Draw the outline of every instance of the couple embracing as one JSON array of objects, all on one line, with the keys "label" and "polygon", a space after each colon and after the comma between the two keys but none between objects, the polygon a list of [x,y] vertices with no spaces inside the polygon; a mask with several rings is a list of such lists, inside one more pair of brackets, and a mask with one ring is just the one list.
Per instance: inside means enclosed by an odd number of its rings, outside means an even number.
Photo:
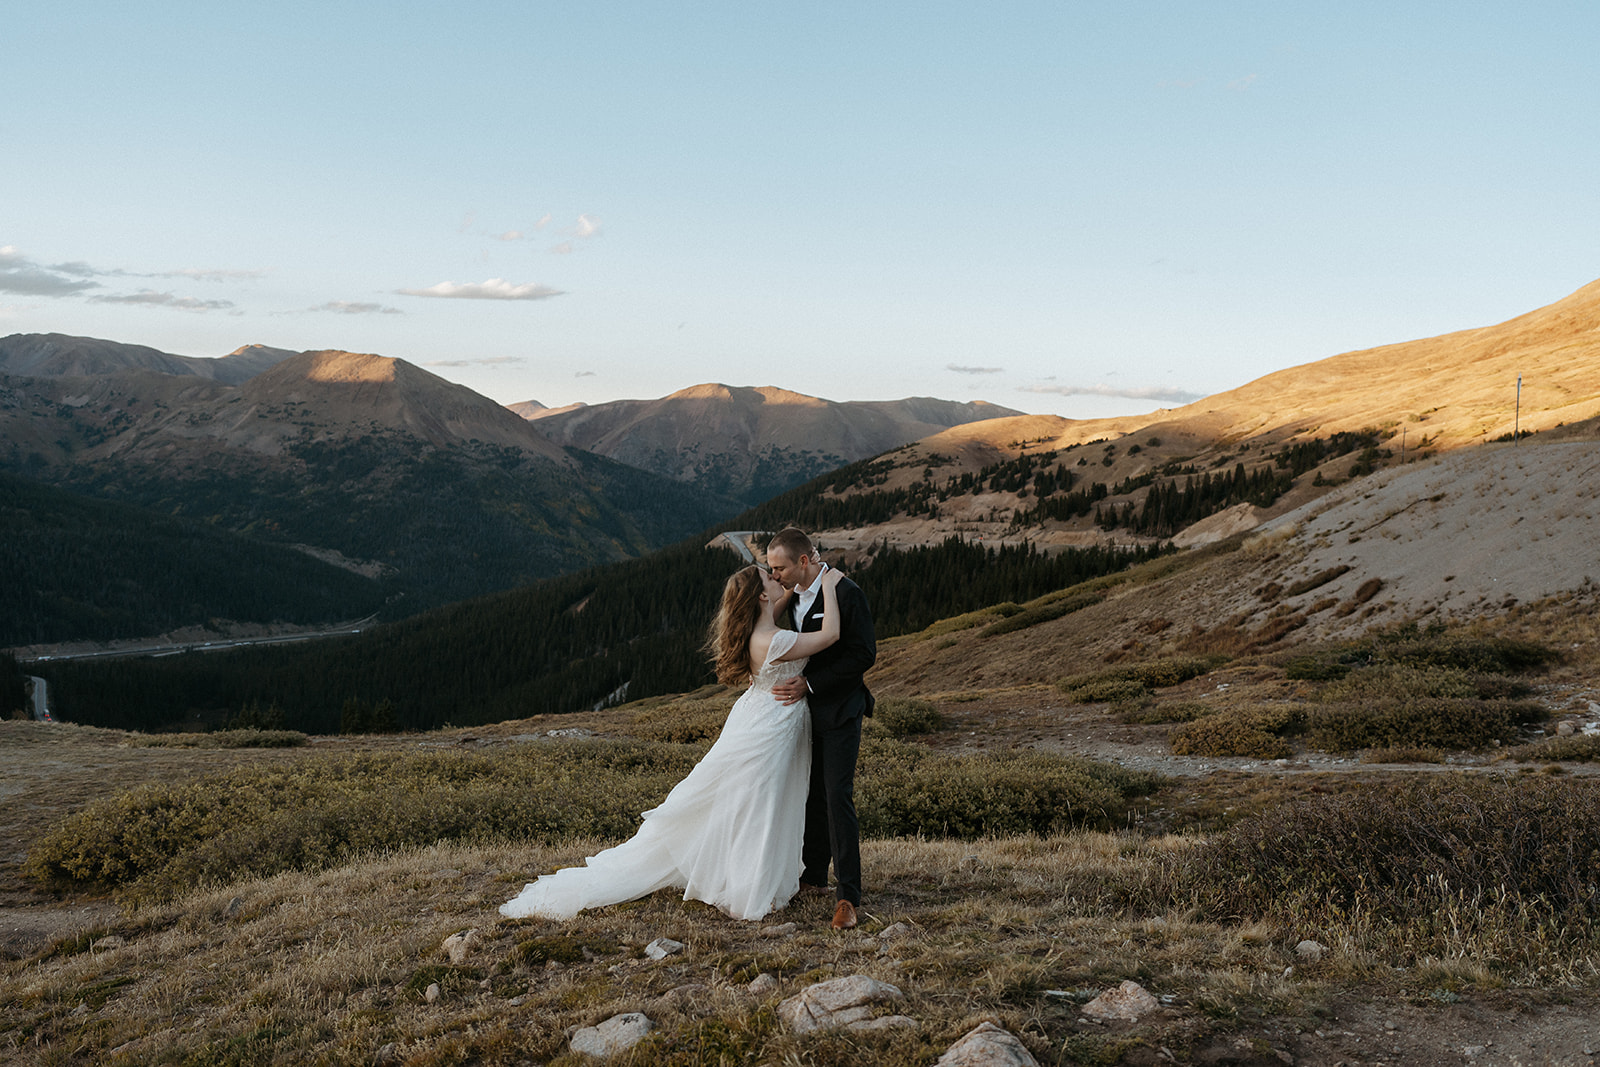
[{"label": "couple embracing", "polygon": [[859,832],[852,791],[863,717],[871,713],[873,701],[862,679],[877,655],[871,613],[860,588],[821,561],[808,535],[792,526],[775,534],[767,550],[768,569],[749,565],[728,579],[707,645],[722,684],[749,686],[735,703],[713,747],[658,807],[645,812],[638,833],[626,842],[532,883],[499,910],[506,917],[570,918],[582,910],[623,902],[672,886],[741,920],[758,919],[786,905],[798,892],[826,893],[830,862],[836,879],[833,929],[854,928],[861,899]]}]

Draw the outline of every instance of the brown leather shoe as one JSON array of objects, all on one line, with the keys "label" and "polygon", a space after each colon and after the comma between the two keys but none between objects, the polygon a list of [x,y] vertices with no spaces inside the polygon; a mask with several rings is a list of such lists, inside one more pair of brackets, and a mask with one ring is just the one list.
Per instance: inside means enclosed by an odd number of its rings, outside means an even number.
[{"label": "brown leather shoe", "polygon": [[855,907],[847,900],[839,900],[831,922],[832,930],[848,930],[857,926],[858,920]]}]

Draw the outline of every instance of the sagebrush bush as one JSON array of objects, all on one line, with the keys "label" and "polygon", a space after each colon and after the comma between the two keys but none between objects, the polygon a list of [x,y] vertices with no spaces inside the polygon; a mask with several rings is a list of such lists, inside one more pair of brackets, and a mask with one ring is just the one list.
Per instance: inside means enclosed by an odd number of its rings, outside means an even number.
[{"label": "sagebrush bush", "polygon": [[1600,760],[1600,735],[1591,734],[1552,738],[1531,744],[1518,746],[1510,750],[1508,754],[1518,761],[1587,761]]},{"label": "sagebrush bush", "polygon": [[1173,686],[1209,672],[1227,661],[1227,657],[1217,655],[1167,657],[1070,676],[1059,682],[1059,687],[1077,703],[1087,703],[1135,699],[1153,689]]},{"label": "sagebrush bush", "polygon": [[[102,801],[64,820],[36,843],[25,863],[25,874],[43,884],[120,889],[136,899],[164,900],[199,885],[338,865],[354,855],[443,842],[478,843],[510,839],[552,844],[576,836],[623,840],[705,751],[705,745],[585,740],[543,741],[485,753],[390,754],[349,757],[310,755],[291,765],[249,765],[176,785],[145,786]],[[867,739],[862,747],[856,796],[864,834],[886,836],[926,834],[977,837],[1110,825],[1124,813],[1128,800],[1159,788],[1160,777],[1085,760],[1034,752],[958,757],[893,740]]]},{"label": "sagebrush bush", "polygon": [[1437,749],[1409,745],[1401,746],[1372,748],[1363,753],[1361,762],[1370,764],[1393,763],[1421,763],[1436,764],[1444,762],[1444,755]]},{"label": "sagebrush bush", "polygon": [[1600,787],[1591,781],[1528,775],[1513,780],[1441,773],[1386,786],[1366,785],[1336,794],[1297,800],[1245,819],[1207,845],[1176,860],[1173,901],[1185,901],[1219,921],[1275,920],[1293,929],[1341,928],[1362,920],[1421,954],[1452,955],[1466,951],[1477,959],[1515,958],[1535,964],[1555,946],[1593,945],[1600,933],[1600,896],[1594,877],[1600,866]]},{"label": "sagebrush bush", "polygon": [[1515,739],[1522,725],[1544,720],[1549,714],[1542,706],[1530,702],[1486,701],[1471,698],[1432,697],[1403,700],[1377,699],[1367,703],[1344,703],[1315,706],[1307,710],[1307,734],[1309,743],[1323,751],[1346,752],[1376,746],[1416,746],[1455,750],[1481,749],[1496,742],[1504,743]]},{"label": "sagebrush bush", "polygon": [[912,698],[888,697],[877,701],[872,721],[891,737],[903,737],[931,733],[944,727],[944,719],[936,705],[930,701]]},{"label": "sagebrush bush", "polygon": [[627,730],[628,734],[642,740],[672,743],[690,743],[713,740],[717,737],[738,695],[725,690],[706,699],[685,698],[657,704],[637,712]]},{"label": "sagebrush bush", "polygon": [[864,836],[924,835],[968,838],[1035,833],[1046,834],[1076,827],[1106,828],[1116,823],[1127,810],[1128,800],[1155,791],[1162,783],[1161,776],[1082,759],[1024,750],[962,757],[899,742],[868,739],[862,745],[856,801]]},{"label": "sagebrush bush", "polygon": [[987,638],[1028,628],[1044,622],[1053,620],[1098,603],[1103,599],[1104,593],[1097,589],[1076,588],[1068,594],[1046,596],[1032,602],[1022,610],[989,625],[980,632],[979,636]]},{"label": "sagebrush bush", "polygon": [[1448,631],[1440,627],[1421,630],[1414,624],[1407,624],[1355,641],[1345,642],[1310,650],[1290,660],[1285,670],[1288,678],[1321,681],[1343,678],[1353,668],[1384,664],[1451,670],[1479,675],[1508,675],[1529,672],[1561,659],[1560,651],[1537,642]]},{"label": "sagebrush bush", "polygon": [[1300,709],[1273,705],[1245,705],[1216,712],[1181,725],[1170,736],[1171,751],[1177,755],[1218,756],[1243,756],[1264,759],[1286,758],[1294,754],[1291,745],[1279,734],[1295,730],[1303,722]]}]

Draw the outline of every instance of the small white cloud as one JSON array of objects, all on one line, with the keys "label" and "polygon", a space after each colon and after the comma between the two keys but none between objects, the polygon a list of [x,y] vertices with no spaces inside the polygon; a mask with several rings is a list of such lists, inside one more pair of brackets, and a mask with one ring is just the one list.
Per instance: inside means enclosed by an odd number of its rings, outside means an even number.
[{"label": "small white cloud", "polygon": [[330,301],[323,304],[306,309],[311,312],[329,312],[354,315],[359,314],[404,314],[400,309],[369,302]]},{"label": "small white cloud", "polygon": [[485,366],[519,364],[526,362],[524,357],[505,356],[424,362],[422,366],[433,367],[452,367]]},{"label": "small white cloud", "polygon": [[552,214],[547,212],[534,224],[534,229],[539,230],[544,230],[552,220]]},{"label": "small white cloud", "polygon": [[574,250],[574,244],[570,241],[566,241],[553,246],[549,249],[550,253],[562,255],[571,254]]},{"label": "small white cloud", "polygon": [[522,240],[524,236],[523,231],[513,230],[508,230],[500,234],[494,235],[494,239],[502,241],[513,241]]},{"label": "small white cloud", "polygon": [[402,295],[436,298],[456,299],[509,300],[536,300],[562,295],[564,291],[536,283],[513,284],[503,279],[493,278],[480,283],[458,283],[447,281],[425,288],[411,288],[395,290]]},{"label": "small white cloud", "polygon": [[587,238],[597,235],[601,232],[601,221],[597,218],[586,213],[579,215],[576,223],[570,232],[577,238]]},{"label": "small white cloud", "polygon": [[88,298],[91,302],[166,307],[187,311],[200,312],[231,309],[235,307],[233,302],[225,300],[201,300],[190,297],[183,297],[170,292],[161,292],[147,289],[133,294],[107,295],[96,295]]},{"label": "small white cloud", "polygon": [[972,375],[981,375],[994,374],[1004,372],[1002,367],[983,367],[960,365],[951,363],[946,365],[947,370],[958,373]]},{"label": "small white cloud", "polygon": [[1197,394],[1183,390],[1160,387],[1130,387],[1099,385],[1044,385],[1019,386],[1018,391],[1034,393],[1043,393],[1067,396],[1095,396],[1188,403],[1202,398],[1206,394]]}]

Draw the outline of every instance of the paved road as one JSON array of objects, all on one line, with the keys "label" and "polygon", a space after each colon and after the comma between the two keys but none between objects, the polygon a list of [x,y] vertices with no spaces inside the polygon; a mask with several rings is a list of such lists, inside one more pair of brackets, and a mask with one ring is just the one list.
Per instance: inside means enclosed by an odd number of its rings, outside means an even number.
[{"label": "paved road", "polygon": [[47,692],[47,683],[45,679],[34,676],[30,676],[33,686],[32,696],[33,702],[33,713],[35,720],[45,722],[53,721],[48,709]]},{"label": "paved road", "polygon": [[747,544],[747,540],[754,531],[727,531],[720,534],[720,537],[743,557],[746,563],[753,564],[757,561]]},{"label": "paved road", "polygon": [[186,652],[212,652],[254,645],[289,643],[358,634],[377,617],[370,616],[365,619],[320,631],[272,636],[179,643],[154,643],[103,650],[42,655],[34,657],[17,657],[21,663],[93,659],[106,659],[139,656],[159,657]]}]

